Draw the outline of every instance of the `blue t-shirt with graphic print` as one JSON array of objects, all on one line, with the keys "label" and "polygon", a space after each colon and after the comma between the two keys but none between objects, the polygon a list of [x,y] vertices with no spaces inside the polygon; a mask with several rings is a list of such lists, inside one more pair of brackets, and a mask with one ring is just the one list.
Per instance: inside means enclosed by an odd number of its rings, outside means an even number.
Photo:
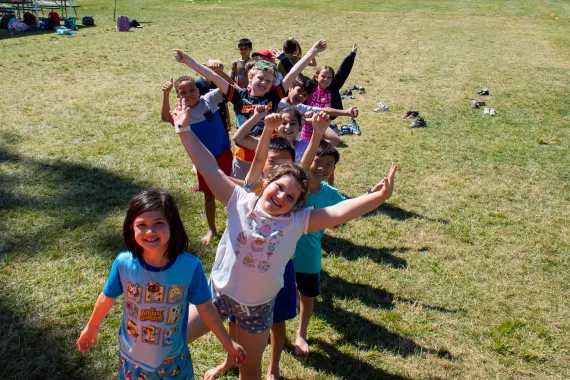
[{"label": "blue t-shirt with graphic print", "polygon": [[[293,260],[295,272],[300,273],[312,274],[319,273],[321,269],[322,252],[321,243],[324,234],[324,230],[320,230],[302,235],[297,244]],[[305,207],[310,208],[319,209],[328,207],[344,201],[346,197],[339,193],[337,189],[331,186],[327,183],[323,181],[321,184],[321,190],[316,193],[308,193],[306,198]]]},{"label": "blue t-shirt with graphic print", "polygon": [[123,293],[123,318],[119,334],[119,352],[130,361],[150,372],[156,371],[165,359],[171,358],[180,353],[186,343],[186,337],[189,303],[199,305],[211,299],[211,295],[204,271],[199,259],[187,253],[182,253],[163,268],[155,268],[134,257],[131,252],[121,252],[115,260],[103,292],[104,296],[116,298]]}]

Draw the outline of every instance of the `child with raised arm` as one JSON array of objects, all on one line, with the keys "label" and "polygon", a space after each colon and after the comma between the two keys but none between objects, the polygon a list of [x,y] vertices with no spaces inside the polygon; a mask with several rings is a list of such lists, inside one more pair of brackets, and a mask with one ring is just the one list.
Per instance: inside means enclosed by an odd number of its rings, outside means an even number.
[{"label": "child with raised arm", "polygon": [[[184,99],[192,112],[191,127],[210,152],[215,156],[219,166],[226,174],[230,175],[233,156],[231,150],[231,145],[225,125],[221,118],[218,106],[224,99],[219,88],[211,91],[201,96],[193,78],[186,76],[182,76],[173,83],[177,94],[177,99]],[[215,216],[216,208],[215,199],[202,175],[198,170],[198,190],[204,194],[204,207],[209,231],[200,240],[208,245],[217,233],[215,222]],[[170,114],[169,105],[169,99],[167,94],[168,84],[163,85],[164,93],[162,107],[162,120],[173,124],[174,120]]]},{"label": "child with raised arm", "polygon": [[[297,241],[303,233],[321,230],[344,223],[375,209],[392,195],[396,167],[393,163],[389,176],[384,179],[384,185],[381,191],[345,201],[332,207],[316,210],[301,208],[308,188],[308,177],[303,169],[294,164],[283,164],[274,169],[264,181],[264,188],[259,196],[249,193],[229,179],[219,168],[215,160],[189,127],[190,113],[183,99],[177,103],[177,115],[173,114],[177,132],[186,151],[213,191],[216,198],[225,205],[228,212],[227,227],[218,247],[210,279],[210,285],[215,305],[221,316],[234,315],[238,326],[237,340],[248,353],[248,359],[240,368],[240,378],[261,378],[261,360],[272,322],[276,295],[283,286],[283,275],[286,264],[292,258]],[[192,341],[209,331],[198,314],[191,306],[189,322],[191,330],[187,340]]]},{"label": "child with raised arm", "polygon": [[[186,54],[179,50],[175,50],[176,59],[187,65],[198,73],[214,83],[222,92],[227,100],[231,101],[234,106],[238,128],[248,119],[252,116],[257,105],[267,105],[270,109],[269,113],[275,112],[281,99],[285,96],[286,90],[300,72],[314,56],[326,49],[326,41],[322,40],[317,42],[301,60],[295,64],[287,76],[283,79],[282,83],[272,88],[276,78],[276,67],[272,63],[262,60],[258,61],[248,73],[248,78],[250,82],[250,88],[238,89],[211,70],[199,64]],[[244,179],[251,165],[254,154],[254,150],[249,150],[236,146],[232,170],[232,178]],[[263,129],[263,122],[262,120],[252,128],[250,134],[255,137],[260,136]]]},{"label": "child with raised arm", "polygon": [[152,190],[141,192],[132,198],[123,225],[123,238],[128,250],[119,254],[114,262],[107,282],[96,302],[92,315],[76,343],[77,347],[83,354],[96,345],[100,324],[113,306],[117,297],[123,293],[123,317],[119,334],[119,379],[194,378],[191,354],[185,341],[187,333],[188,305],[192,302],[203,320],[223,344],[224,349],[232,356],[235,364],[241,364],[245,358],[245,352],[241,346],[233,342],[227,333],[213,305],[205,274],[199,259],[186,253],[188,238],[174,200],[168,193]]}]

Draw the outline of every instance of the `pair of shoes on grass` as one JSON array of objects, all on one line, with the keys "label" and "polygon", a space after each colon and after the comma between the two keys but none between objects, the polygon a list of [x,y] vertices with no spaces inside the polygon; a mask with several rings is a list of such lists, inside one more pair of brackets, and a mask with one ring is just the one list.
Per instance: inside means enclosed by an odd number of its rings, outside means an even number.
[{"label": "pair of shoes on grass", "polygon": [[420,113],[419,111],[407,111],[404,115],[403,113],[403,118],[408,119],[414,119],[418,117]]},{"label": "pair of shoes on grass", "polygon": [[490,91],[489,88],[484,88],[476,93],[479,95],[484,96],[488,96],[490,95]]},{"label": "pair of shoes on grass", "polygon": [[410,124],[410,128],[417,128],[426,127],[427,125],[424,119],[420,117],[419,117]]},{"label": "pair of shoes on grass", "polygon": [[471,108],[477,109],[481,107],[486,105],[487,104],[483,101],[479,100],[472,100],[472,103]]},{"label": "pair of shoes on grass", "polygon": [[484,111],[484,115],[488,115],[492,116],[496,115],[496,110],[493,108],[485,107]]},{"label": "pair of shoes on grass", "polygon": [[373,112],[389,112],[389,106],[385,105],[384,102],[380,102],[377,108],[373,110],[375,111]]},{"label": "pair of shoes on grass", "polygon": [[349,121],[348,125],[342,125],[339,133],[336,134],[340,135],[353,134],[357,135],[361,135],[361,131],[359,126],[353,118],[352,117],[350,121]]}]

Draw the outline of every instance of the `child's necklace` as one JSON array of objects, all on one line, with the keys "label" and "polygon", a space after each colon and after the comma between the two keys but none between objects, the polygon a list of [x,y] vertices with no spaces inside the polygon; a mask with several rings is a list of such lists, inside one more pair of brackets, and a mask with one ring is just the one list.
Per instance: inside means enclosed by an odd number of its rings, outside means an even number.
[{"label": "child's necklace", "polygon": [[[142,258],[143,268],[145,271],[150,280],[150,285],[152,286],[154,283],[154,278],[150,276],[150,274],[146,267],[146,263],[145,262]],[[168,265],[168,261],[160,270],[157,274],[157,276],[161,273],[164,268]]]}]

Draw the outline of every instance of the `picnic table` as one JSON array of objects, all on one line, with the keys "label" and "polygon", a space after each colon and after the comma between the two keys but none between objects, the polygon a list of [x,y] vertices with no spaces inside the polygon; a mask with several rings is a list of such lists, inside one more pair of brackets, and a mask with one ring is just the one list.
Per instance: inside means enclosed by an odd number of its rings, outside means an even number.
[{"label": "picnic table", "polygon": [[43,16],[44,14],[44,10],[59,10],[61,13],[61,19],[65,18],[73,12],[77,19],[77,9],[81,5],[74,5],[71,0],[37,0],[34,6],[34,0],[0,0],[0,13],[14,13],[20,21],[22,19],[24,11],[36,11],[36,5],[39,12],[40,10]]}]

